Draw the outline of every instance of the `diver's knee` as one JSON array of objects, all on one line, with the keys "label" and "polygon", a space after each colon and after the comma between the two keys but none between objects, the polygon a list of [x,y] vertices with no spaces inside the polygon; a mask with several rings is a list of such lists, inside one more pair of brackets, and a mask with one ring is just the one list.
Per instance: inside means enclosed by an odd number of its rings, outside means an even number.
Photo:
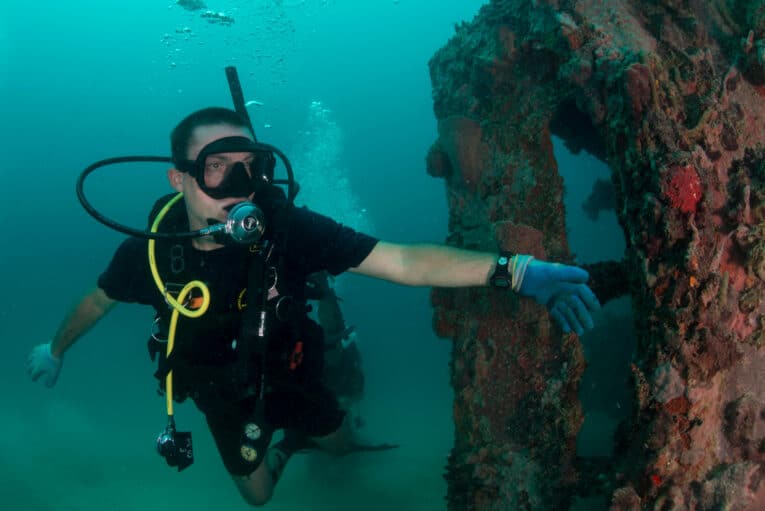
[{"label": "diver's knee", "polygon": [[265,505],[271,500],[273,493],[273,486],[268,477],[264,466],[261,466],[253,473],[248,476],[235,476],[234,480],[239,491],[242,497],[247,504],[254,507],[260,507]]},{"label": "diver's knee", "polygon": [[273,491],[272,489],[255,492],[256,491],[249,491],[241,489],[240,493],[245,501],[249,506],[256,507],[261,507],[267,504],[271,499],[273,495]]}]

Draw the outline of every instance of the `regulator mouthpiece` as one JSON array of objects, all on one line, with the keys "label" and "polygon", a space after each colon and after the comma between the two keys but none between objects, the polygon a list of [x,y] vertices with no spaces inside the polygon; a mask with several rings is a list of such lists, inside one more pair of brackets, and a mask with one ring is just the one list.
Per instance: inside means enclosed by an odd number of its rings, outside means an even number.
[{"label": "regulator mouthpiece", "polygon": [[261,209],[251,202],[242,202],[235,205],[229,213],[228,217],[224,225],[223,232],[239,244],[252,244],[257,243],[261,239],[265,232],[266,227],[265,222],[265,216]]}]

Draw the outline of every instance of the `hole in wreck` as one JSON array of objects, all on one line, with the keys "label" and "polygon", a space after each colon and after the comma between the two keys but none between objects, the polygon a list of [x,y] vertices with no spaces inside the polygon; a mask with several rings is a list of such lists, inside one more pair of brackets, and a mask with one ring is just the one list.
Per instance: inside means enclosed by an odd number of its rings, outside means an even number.
[{"label": "hole in wreck", "polygon": [[606,161],[606,150],[603,140],[594,128],[590,117],[579,109],[574,100],[567,100],[558,106],[555,117],[551,120],[550,127],[553,134],[560,137],[559,141],[573,154],[578,154],[584,150],[602,162]]},{"label": "hole in wreck", "polygon": [[[565,187],[564,202],[569,246],[577,264],[586,265],[604,261],[619,261],[624,257],[625,239],[614,210],[615,200],[611,183],[611,171],[605,162],[605,146],[588,119],[572,103],[561,107],[558,116],[552,126],[554,155]],[[579,394],[585,418],[577,440],[577,455],[586,462],[579,469],[583,472],[602,465],[586,461],[605,460],[614,457],[615,435],[619,423],[628,418],[632,405],[629,365],[635,346],[631,301],[628,295],[605,303],[595,318],[596,327],[581,338],[587,363],[587,367],[580,384]],[[591,487],[590,491],[597,494],[597,489]]]}]

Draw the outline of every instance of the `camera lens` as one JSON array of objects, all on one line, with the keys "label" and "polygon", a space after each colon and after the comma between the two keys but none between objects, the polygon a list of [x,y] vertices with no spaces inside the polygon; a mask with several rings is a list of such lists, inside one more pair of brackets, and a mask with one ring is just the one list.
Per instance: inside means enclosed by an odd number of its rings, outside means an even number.
[{"label": "camera lens", "polygon": [[157,449],[160,455],[166,457],[172,455],[174,451],[175,447],[175,443],[173,437],[167,433],[162,433],[157,439]]}]

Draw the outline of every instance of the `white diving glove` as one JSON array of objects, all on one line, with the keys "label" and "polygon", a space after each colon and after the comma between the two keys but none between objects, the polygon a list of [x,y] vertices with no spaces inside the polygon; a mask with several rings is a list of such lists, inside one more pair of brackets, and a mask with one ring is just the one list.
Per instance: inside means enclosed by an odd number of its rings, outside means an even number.
[{"label": "white diving glove", "polygon": [[36,346],[30,353],[27,360],[27,372],[33,381],[37,381],[40,377],[44,377],[43,381],[46,387],[50,388],[54,386],[58,378],[62,365],[62,359],[54,356],[51,351],[51,343],[47,343]]}]

